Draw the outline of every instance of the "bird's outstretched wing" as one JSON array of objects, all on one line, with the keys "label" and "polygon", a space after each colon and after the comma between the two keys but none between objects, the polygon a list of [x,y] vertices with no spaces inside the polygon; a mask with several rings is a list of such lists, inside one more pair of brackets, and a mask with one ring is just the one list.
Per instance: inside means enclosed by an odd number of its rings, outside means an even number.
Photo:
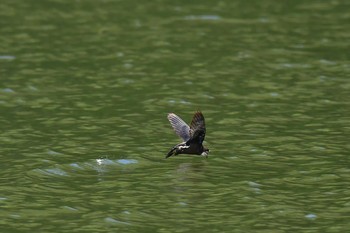
[{"label": "bird's outstretched wing", "polygon": [[190,127],[179,117],[173,113],[169,113],[167,117],[173,128],[178,136],[184,140],[184,142],[188,141],[191,138],[190,133]]},{"label": "bird's outstretched wing", "polygon": [[199,144],[203,143],[205,137],[206,129],[205,124],[205,120],[203,114],[199,111],[198,111],[194,114],[190,127],[190,141],[192,142],[201,143]]}]

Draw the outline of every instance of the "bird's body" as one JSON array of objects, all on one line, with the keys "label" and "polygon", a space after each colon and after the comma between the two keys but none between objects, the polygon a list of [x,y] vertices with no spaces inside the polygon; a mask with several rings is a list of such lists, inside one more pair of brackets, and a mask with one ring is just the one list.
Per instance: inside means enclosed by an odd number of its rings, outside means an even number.
[{"label": "bird's body", "polygon": [[168,113],[168,119],[176,133],[179,137],[183,139],[183,142],[173,147],[168,153],[166,157],[167,158],[173,155],[184,154],[191,154],[198,155],[207,156],[209,152],[209,149],[205,148],[202,144],[204,140],[206,131],[204,116],[201,112],[197,112],[194,114],[190,127],[179,117],[173,113]]}]

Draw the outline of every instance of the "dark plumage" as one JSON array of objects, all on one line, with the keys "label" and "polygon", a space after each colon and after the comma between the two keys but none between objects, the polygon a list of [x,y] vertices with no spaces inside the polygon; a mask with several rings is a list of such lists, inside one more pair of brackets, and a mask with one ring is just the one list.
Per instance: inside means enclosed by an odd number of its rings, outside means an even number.
[{"label": "dark plumage", "polygon": [[204,148],[202,144],[204,140],[206,132],[205,121],[203,114],[201,112],[197,111],[194,115],[192,119],[191,125],[189,126],[179,117],[173,113],[169,113],[167,117],[176,133],[179,137],[183,139],[183,142],[175,146],[170,150],[166,156],[167,158],[173,155],[184,154],[192,154],[206,156],[207,158],[210,149]]}]

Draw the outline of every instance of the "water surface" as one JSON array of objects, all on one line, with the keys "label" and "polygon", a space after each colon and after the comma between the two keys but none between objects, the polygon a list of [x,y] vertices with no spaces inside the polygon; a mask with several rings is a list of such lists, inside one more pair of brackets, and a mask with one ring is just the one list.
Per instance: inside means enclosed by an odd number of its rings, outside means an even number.
[{"label": "water surface", "polygon": [[[349,228],[350,205],[349,132],[350,67],[349,62],[349,4],[344,1],[218,1],[171,2],[101,1],[5,1],[0,4],[0,124],[0,174],[1,180],[0,203],[0,228],[2,232],[248,232],[346,232]],[[165,160],[165,155],[172,146],[179,142],[166,118],[167,112],[174,112],[188,122],[197,109],[203,110],[207,125],[206,146],[210,148],[209,158],[179,156]]]}]

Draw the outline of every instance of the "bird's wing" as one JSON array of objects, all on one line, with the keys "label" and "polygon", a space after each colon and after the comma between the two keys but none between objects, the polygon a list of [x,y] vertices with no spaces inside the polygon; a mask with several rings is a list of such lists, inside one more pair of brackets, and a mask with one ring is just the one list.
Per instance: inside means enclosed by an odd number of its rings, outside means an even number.
[{"label": "bird's wing", "polygon": [[179,117],[173,113],[169,113],[167,117],[170,123],[178,136],[184,140],[184,142],[188,141],[190,138],[190,127]]},{"label": "bird's wing", "polygon": [[202,143],[204,141],[206,130],[205,124],[205,120],[203,115],[201,112],[197,111],[194,115],[190,126],[190,135],[191,141],[194,141],[198,143]]}]

